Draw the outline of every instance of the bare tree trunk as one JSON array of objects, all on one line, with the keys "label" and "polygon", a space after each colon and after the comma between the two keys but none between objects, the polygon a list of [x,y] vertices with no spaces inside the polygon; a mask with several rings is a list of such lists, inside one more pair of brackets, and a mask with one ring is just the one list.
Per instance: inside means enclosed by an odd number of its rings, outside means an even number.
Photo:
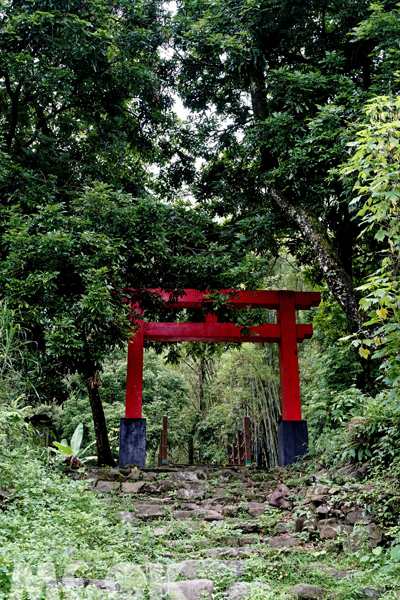
[{"label": "bare tree trunk", "polygon": [[105,417],[99,391],[99,387],[102,383],[98,373],[93,373],[85,376],[85,381],[87,389],[92,412],[97,448],[99,466],[115,466],[115,462],[112,456]]}]

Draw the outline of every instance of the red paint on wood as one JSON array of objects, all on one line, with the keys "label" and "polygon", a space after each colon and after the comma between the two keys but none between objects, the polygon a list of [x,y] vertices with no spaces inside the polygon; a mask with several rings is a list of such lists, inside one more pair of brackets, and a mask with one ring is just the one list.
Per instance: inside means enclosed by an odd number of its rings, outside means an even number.
[{"label": "red paint on wood", "polygon": [[[235,293],[229,301],[234,308],[252,307],[278,309],[278,324],[264,324],[257,327],[249,327],[253,334],[249,336],[241,335],[242,328],[232,323],[218,323],[216,315],[211,312],[211,302],[206,313],[205,323],[146,323],[138,321],[141,327],[133,337],[128,346],[128,363],[126,405],[126,418],[141,418],[142,410],[143,340],[153,341],[246,342],[258,343],[265,342],[279,342],[282,409],[282,420],[301,420],[300,393],[297,348],[297,343],[312,337],[312,324],[296,324],[295,310],[306,310],[320,303],[320,294],[316,292],[264,291],[242,291],[223,290],[224,294]],[[203,293],[188,288],[183,296],[171,301],[171,294],[160,290],[149,290],[160,294],[169,308],[200,308],[209,302]],[[132,320],[140,319],[142,315],[137,305],[132,305]],[[233,450],[233,463],[238,457],[234,455],[241,451],[236,446]]]},{"label": "red paint on wood", "polygon": [[[265,308],[277,310],[279,306],[279,292],[274,291],[256,290],[219,290],[224,295],[232,294],[232,297],[229,301],[233,308],[241,309],[246,307],[261,308]],[[159,294],[165,302],[167,307],[180,309],[185,308],[198,308],[209,302],[206,296],[207,292],[200,292],[194,289],[184,289],[184,295],[177,298],[173,298],[173,294],[157,289],[151,289],[150,291]],[[295,296],[295,300],[296,310],[308,310],[313,306],[318,306],[320,299],[320,292],[294,292]]]},{"label": "red paint on wood", "polygon": [[279,343],[279,354],[281,393],[282,411],[282,420],[289,420],[296,421],[301,420],[300,386],[298,362],[297,337],[297,332],[295,309],[295,296],[294,292],[286,291],[279,291],[280,301],[278,312],[278,323],[281,328],[281,339]]},{"label": "red paint on wood", "polygon": [[148,341],[180,341],[235,342],[278,342],[280,338],[280,327],[275,324],[269,324],[248,328],[255,333],[251,336],[240,336],[241,328],[232,323],[219,323],[215,322],[199,323],[145,323],[144,338]]},{"label": "red paint on wood", "polygon": [[126,401],[125,418],[142,418],[142,399],[143,377],[143,351],[144,331],[142,325],[137,333],[129,340],[128,347],[127,385],[126,392]]},{"label": "red paint on wood", "polygon": [[[242,328],[230,323],[219,323],[215,322],[197,323],[172,323],[168,322],[154,323],[146,323],[144,326],[144,339],[147,341],[177,341],[238,342],[266,343],[279,342],[281,335],[280,324],[266,324],[249,328],[254,334],[250,336],[241,335]],[[296,326],[296,340],[299,342],[312,337],[313,330],[311,324],[301,324]]]}]

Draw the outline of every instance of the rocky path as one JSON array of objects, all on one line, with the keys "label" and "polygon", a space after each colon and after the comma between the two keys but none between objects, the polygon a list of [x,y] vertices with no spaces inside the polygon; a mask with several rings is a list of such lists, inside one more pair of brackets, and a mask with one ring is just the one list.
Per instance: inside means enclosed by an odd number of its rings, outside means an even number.
[{"label": "rocky path", "polygon": [[[278,468],[267,471],[241,467],[173,467],[141,470],[129,466],[125,469],[97,469],[86,472],[90,492],[99,494],[108,505],[116,523],[121,522],[126,532],[126,539],[138,548],[138,568],[118,566],[111,581],[82,581],[81,585],[93,584],[120,594],[126,592],[138,598],[145,589],[161,599],[164,594],[185,600],[215,599],[308,598],[378,598],[386,591],[380,586],[371,586],[371,576],[366,577],[359,555],[382,543],[382,532],[374,521],[369,502],[374,494],[374,484],[363,481],[365,472],[345,470],[332,474],[322,471],[310,477]],[[59,580],[65,586],[73,585],[73,581]]]}]

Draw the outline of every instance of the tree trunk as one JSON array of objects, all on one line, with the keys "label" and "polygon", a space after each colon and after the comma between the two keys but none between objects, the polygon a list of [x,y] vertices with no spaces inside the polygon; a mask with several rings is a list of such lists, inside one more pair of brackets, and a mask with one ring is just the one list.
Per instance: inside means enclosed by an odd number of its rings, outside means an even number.
[{"label": "tree trunk", "polygon": [[267,186],[267,192],[277,205],[296,225],[312,249],[321,269],[328,287],[346,315],[352,331],[356,331],[360,328],[362,323],[359,310],[359,300],[353,285],[352,279],[344,267],[336,250],[324,227],[320,222],[315,214],[310,210],[306,210],[302,207],[292,205],[287,199],[283,193]]},{"label": "tree trunk", "polygon": [[194,462],[194,437],[196,430],[197,422],[196,424],[192,429],[190,433],[188,445],[188,464],[193,466]]},{"label": "tree trunk", "polygon": [[98,387],[101,385],[101,380],[97,372],[92,374],[84,376],[92,412],[96,439],[99,466],[115,466],[115,462],[112,456],[111,449],[109,443],[107,427],[103,408]]},{"label": "tree trunk", "polygon": [[[288,193],[272,187],[266,181],[266,193],[273,202],[297,227],[311,248],[317,260],[329,289],[347,316],[351,331],[357,331],[361,325],[358,298],[353,285],[352,278],[345,268],[340,258],[339,252],[335,249],[333,240],[329,236],[327,230],[312,211],[291,202],[288,197]],[[264,74],[263,69],[254,67],[250,74],[250,92],[255,122],[263,122],[267,117],[267,107]],[[261,149],[261,168],[264,173],[272,166],[270,157],[267,151]]]}]

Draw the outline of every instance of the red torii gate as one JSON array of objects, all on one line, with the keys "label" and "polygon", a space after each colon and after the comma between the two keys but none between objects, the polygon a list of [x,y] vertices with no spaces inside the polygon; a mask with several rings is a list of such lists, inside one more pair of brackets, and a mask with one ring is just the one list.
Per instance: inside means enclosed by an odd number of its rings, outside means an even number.
[{"label": "red torii gate", "polygon": [[220,292],[229,296],[228,305],[235,309],[248,308],[263,308],[277,310],[277,323],[248,327],[252,335],[241,335],[242,328],[232,323],[219,323],[216,316],[212,312],[212,303],[205,293],[186,288],[184,297],[174,298],[168,293],[161,290],[152,290],[160,295],[168,308],[185,309],[207,307],[205,323],[197,323],[151,322],[139,321],[139,329],[130,340],[128,346],[128,359],[125,419],[121,419],[120,442],[120,467],[130,464],[145,464],[145,421],[142,417],[143,349],[144,341],[174,341],[279,343],[279,354],[282,412],[282,421],[278,431],[279,461],[281,465],[290,464],[298,456],[303,455],[307,449],[308,436],[306,422],[302,421],[301,412],[300,389],[297,344],[312,337],[313,329],[311,324],[296,324],[296,310],[307,310],[319,304],[321,298],[319,292],[263,291],[225,290]]}]

